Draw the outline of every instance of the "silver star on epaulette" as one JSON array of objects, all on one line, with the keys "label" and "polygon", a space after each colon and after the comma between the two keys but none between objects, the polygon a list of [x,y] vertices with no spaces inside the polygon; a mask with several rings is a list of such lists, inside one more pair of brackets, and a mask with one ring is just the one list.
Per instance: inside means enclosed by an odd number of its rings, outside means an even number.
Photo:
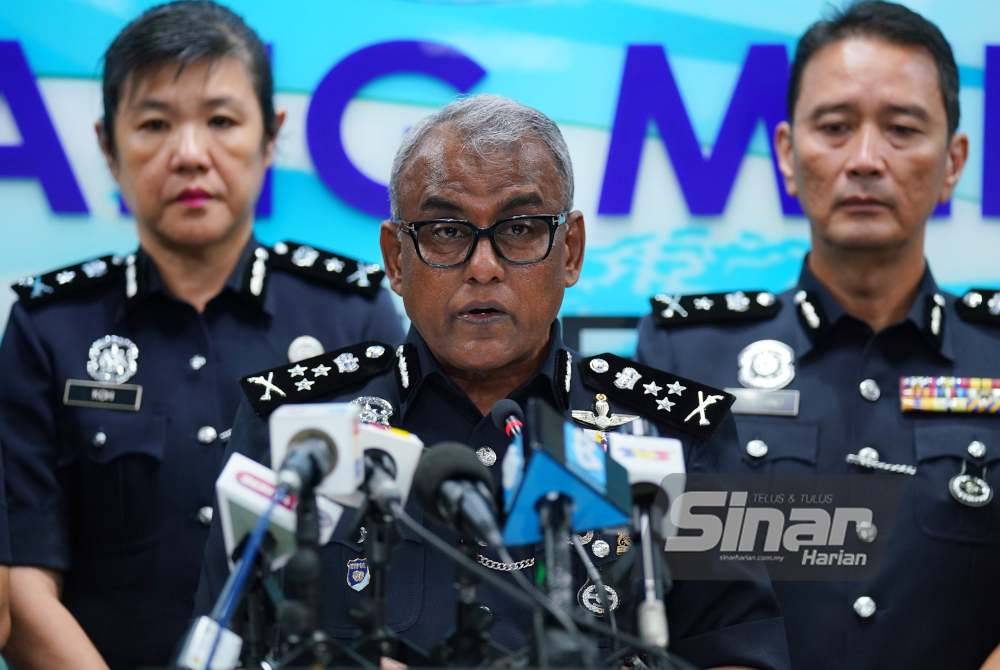
[{"label": "silver star on epaulette", "polygon": [[595,394],[594,411],[588,410],[571,410],[573,419],[601,430],[613,427],[617,427],[638,419],[638,415],[615,414],[610,412],[610,407],[605,394]]}]

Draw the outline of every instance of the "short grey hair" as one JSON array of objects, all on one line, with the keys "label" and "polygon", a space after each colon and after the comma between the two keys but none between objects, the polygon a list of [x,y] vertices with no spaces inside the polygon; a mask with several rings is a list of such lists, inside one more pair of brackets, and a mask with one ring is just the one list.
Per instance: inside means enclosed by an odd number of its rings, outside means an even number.
[{"label": "short grey hair", "polygon": [[529,139],[539,139],[549,150],[562,183],[563,210],[572,209],[574,190],[573,170],[567,145],[557,125],[548,117],[537,110],[501,96],[484,94],[461,98],[422,120],[407,133],[396,153],[392,165],[389,188],[392,220],[400,220],[399,202],[402,173],[430,133],[440,126],[447,125],[456,128],[468,149],[484,156],[495,150],[515,146]]}]

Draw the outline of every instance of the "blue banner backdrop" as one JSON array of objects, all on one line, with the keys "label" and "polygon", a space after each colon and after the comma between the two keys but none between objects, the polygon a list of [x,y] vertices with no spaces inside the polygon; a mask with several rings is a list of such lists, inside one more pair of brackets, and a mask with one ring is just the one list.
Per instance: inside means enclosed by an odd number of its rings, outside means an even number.
[{"label": "blue banner backdrop", "polygon": [[[793,281],[807,244],[807,225],[776,179],[770,137],[783,115],[787,64],[798,34],[829,6],[826,1],[656,0],[447,1],[395,0],[278,3],[262,0],[230,2],[271,46],[280,106],[289,111],[275,166],[258,210],[257,234],[266,242],[292,238],[378,262],[377,222],[389,213],[385,186],[394,149],[407,126],[462,93],[495,92],[540,108],[561,124],[578,172],[576,205],[588,218],[588,254],[581,283],[567,294],[564,315],[637,315],[647,311],[649,294],[749,288],[783,289]],[[93,124],[100,114],[99,58],[116,32],[152,2],[132,0],[33,0],[0,6],[0,200],[3,206],[0,282],[101,253],[128,251],[135,243],[133,224],[123,211],[94,139]],[[929,228],[929,254],[939,281],[953,290],[1000,281],[996,259],[1000,239],[1000,5],[972,0],[922,0],[907,3],[939,24],[954,46],[961,70],[962,129],[971,136],[971,157],[954,202]],[[0,325],[14,295],[0,290]]]}]

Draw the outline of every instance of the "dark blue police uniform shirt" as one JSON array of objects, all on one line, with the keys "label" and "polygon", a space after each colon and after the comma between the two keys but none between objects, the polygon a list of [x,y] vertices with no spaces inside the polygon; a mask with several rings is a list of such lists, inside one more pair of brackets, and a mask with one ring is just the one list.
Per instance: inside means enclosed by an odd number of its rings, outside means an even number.
[{"label": "dark blue police uniform shirt", "polygon": [[[210,301],[202,314],[170,296],[150,258],[141,251],[126,258],[106,257],[28,279],[15,286],[22,299],[13,306],[0,350],[5,382],[0,389],[0,434],[5,452],[14,564],[52,569],[64,574],[63,601],[113,669],[166,664],[188,624],[214,500],[214,484],[240,395],[239,378],[256,369],[288,360],[290,343],[304,335],[318,341],[296,344],[308,354],[368,337],[401,342],[401,322],[375,268],[300,245],[280,243],[270,250],[251,240],[221,293]],[[94,387],[96,374],[127,363],[131,345],[137,353],[135,373],[120,384]],[[331,261],[340,283],[317,276],[317,264]]]},{"label": "dark blue police uniform shirt", "polygon": [[804,265],[797,286],[779,296],[781,310],[770,320],[662,328],[648,315],[639,326],[638,359],[722,387],[739,387],[737,357],[746,346],[761,340],[777,340],[789,346],[794,354],[794,378],[786,388],[800,391],[799,413],[795,417],[736,414],[742,446],[733,446],[726,460],[752,473],[831,473],[864,478],[885,471],[846,462],[847,456],[869,447],[877,458],[907,480],[894,527],[876,529],[892,535],[876,577],[868,581],[773,581],[785,618],[793,667],[805,669],[978,668],[1000,640],[1000,498],[979,509],[963,505],[949,493],[949,481],[963,470],[982,475],[995,490],[1000,484],[1000,416],[993,414],[901,413],[900,378],[910,376],[1000,377],[1000,329],[963,321],[955,309],[971,312],[960,300],[939,290],[928,269],[906,319],[876,334],[864,323],[848,315]]},{"label": "dark blue police uniform shirt", "polygon": [[[470,399],[445,375],[417,331],[411,328],[406,345],[400,348],[384,372],[360,379],[355,383],[317,378],[315,387],[297,397],[287,372],[279,369],[273,379],[289,395],[279,402],[349,400],[370,395],[387,400],[394,410],[389,423],[418,435],[426,446],[456,440],[473,448],[490,447],[498,456],[491,470],[498,483],[507,440],[488,415],[484,417]],[[671,650],[701,667],[729,664],[763,668],[787,667],[783,625],[766,574],[747,569],[746,580],[689,582],[677,580],[666,599],[671,638]],[[455,570],[448,560],[404,528],[387,575],[388,625],[407,641],[426,651],[444,640],[455,627]],[[558,323],[554,324],[548,354],[535,378],[508,396],[523,406],[529,397],[540,397],[561,411],[593,408],[596,392],[583,384],[585,368],[578,355],[564,348]],[[354,591],[348,584],[347,562],[363,556],[364,546],[338,528],[329,544],[322,548],[323,574],[322,616],[324,628],[338,639],[353,639],[360,634],[347,612],[368,595]],[[490,586],[482,584],[478,596],[493,612],[492,638],[509,649],[520,649],[527,641],[532,616]],[[593,558],[606,583],[623,596],[615,616],[628,629],[638,600],[639,580],[615,568],[618,563],[635,558],[635,549],[618,556],[615,533],[604,536],[611,548],[607,556]],[[217,519],[210,532],[195,611],[208,614],[228,575],[222,531]],[[238,412],[228,453],[238,451],[267,464],[270,460],[267,422],[244,400]],[[690,470],[693,462],[711,462],[718,451],[735,448],[735,425],[725,409],[720,410],[709,438],[698,440],[680,435],[688,455]],[[261,416],[278,405],[259,402],[265,388],[244,385]],[[457,534],[425,518],[425,525],[458,544]],[[362,343],[351,351],[362,360],[371,343]],[[341,352],[331,352],[318,359],[330,367]],[[424,517],[412,498],[407,507],[416,518]],[[532,555],[528,548],[514,549],[515,558]],[[585,575],[578,569],[576,588],[584,587]],[[622,410],[612,399],[612,411]]]}]

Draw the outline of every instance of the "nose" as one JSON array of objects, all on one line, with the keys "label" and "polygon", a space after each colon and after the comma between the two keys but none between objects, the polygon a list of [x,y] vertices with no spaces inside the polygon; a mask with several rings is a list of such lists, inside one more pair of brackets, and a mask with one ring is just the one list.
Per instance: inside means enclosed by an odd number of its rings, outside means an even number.
[{"label": "nose", "polygon": [[207,169],[209,163],[207,141],[200,129],[193,124],[183,124],[179,128],[175,147],[171,159],[171,167],[178,171],[202,171]]},{"label": "nose", "polygon": [[482,236],[478,241],[468,262],[466,268],[467,280],[484,284],[502,280],[504,276],[504,267],[502,261],[497,255],[489,239]]},{"label": "nose", "polygon": [[863,178],[880,176],[884,170],[883,149],[882,137],[879,129],[870,125],[864,125],[852,139],[847,169],[850,176]]}]

